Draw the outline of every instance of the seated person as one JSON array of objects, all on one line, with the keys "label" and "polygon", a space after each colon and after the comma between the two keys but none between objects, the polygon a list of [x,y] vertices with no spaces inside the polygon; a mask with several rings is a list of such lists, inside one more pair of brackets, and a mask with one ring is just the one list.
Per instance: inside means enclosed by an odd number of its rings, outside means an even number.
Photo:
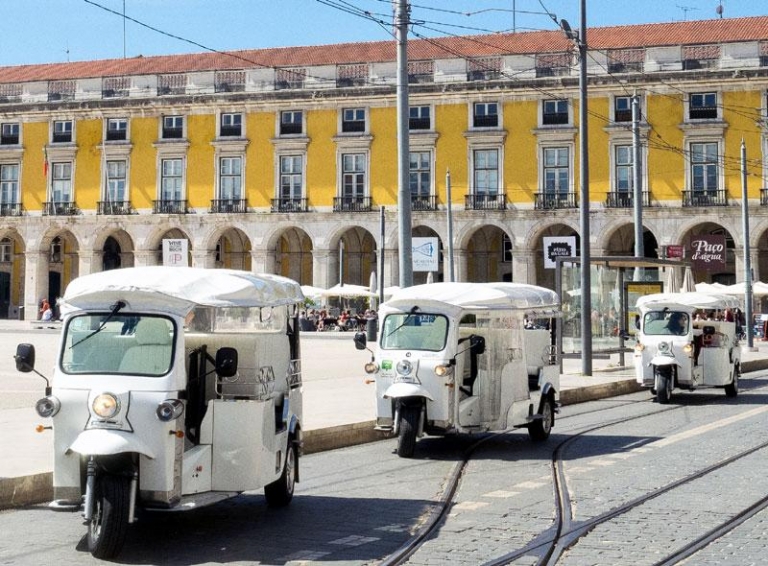
[{"label": "seated person", "polygon": [[669,334],[676,335],[685,335],[688,331],[688,318],[685,313],[677,312],[672,312],[668,320],[666,327]]}]

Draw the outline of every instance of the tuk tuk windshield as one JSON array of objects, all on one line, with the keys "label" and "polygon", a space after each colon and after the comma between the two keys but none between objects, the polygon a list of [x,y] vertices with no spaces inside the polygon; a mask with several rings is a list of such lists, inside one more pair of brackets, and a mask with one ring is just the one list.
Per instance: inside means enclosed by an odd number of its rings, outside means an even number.
[{"label": "tuk tuk windshield", "polygon": [[420,313],[402,313],[390,314],[386,316],[383,323],[380,344],[380,348],[384,350],[406,349],[413,350],[442,351],[445,347],[448,329],[448,319],[445,315]]},{"label": "tuk tuk windshield", "polygon": [[171,319],[150,315],[98,313],[76,316],[70,319],[64,330],[63,345],[60,362],[62,371],[68,374],[128,374],[158,377],[166,374],[170,371],[173,358],[175,326]]},{"label": "tuk tuk windshield", "polygon": [[668,310],[661,311],[652,311],[645,313],[643,321],[643,333],[646,335],[687,335],[689,331],[690,319],[689,314],[685,312]]}]

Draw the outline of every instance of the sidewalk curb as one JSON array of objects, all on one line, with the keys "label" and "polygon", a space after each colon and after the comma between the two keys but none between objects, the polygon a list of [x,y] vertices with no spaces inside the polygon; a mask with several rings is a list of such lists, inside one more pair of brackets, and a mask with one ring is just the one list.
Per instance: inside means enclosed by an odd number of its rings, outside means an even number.
[{"label": "sidewalk curb", "polygon": [[[303,454],[311,454],[387,439],[386,433],[374,430],[375,421],[362,422],[326,428],[303,431]],[[2,510],[50,501],[53,497],[52,472],[12,478],[0,478],[0,511]],[[563,390],[560,393],[560,403],[564,406],[633,393],[643,389],[631,376],[626,379],[609,383]],[[750,361],[745,361],[742,365],[742,373],[757,371],[768,369],[768,358]]]}]

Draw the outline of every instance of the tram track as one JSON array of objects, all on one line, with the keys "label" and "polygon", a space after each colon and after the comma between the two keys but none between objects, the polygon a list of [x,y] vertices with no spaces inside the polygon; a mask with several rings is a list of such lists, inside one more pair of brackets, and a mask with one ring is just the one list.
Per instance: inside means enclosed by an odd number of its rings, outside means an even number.
[{"label": "tram track", "polygon": [[[653,499],[714,472],[761,450],[768,448],[768,441],[731,456],[587,520],[574,522],[570,497],[566,483],[563,454],[568,447],[579,439],[590,433],[629,422],[706,403],[708,399],[699,403],[688,403],[618,419],[571,432],[569,437],[556,446],[553,452],[551,465],[556,517],[554,524],[536,537],[523,547],[486,562],[482,566],[493,566],[511,563],[524,556],[536,556],[537,566],[555,564],[563,552],[574,545],[596,527],[628,512]],[[453,468],[437,505],[415,535],[403,546],[379,564],[388,566],[404,564],[417,552],[444,521],[450,510],[462,476],[476,449],[490,440],[510,433],[507,431],[488,435],[471,446]],[[682,548],[655,565],[666,566],[689,556],[759,512],[768,507],[768,496],[731,519]],[[646,403],[650,400],[615,404],[611,406],[561,417],[559,421]],[[744,387],[744,389],[757,390],[768,386]]]}]

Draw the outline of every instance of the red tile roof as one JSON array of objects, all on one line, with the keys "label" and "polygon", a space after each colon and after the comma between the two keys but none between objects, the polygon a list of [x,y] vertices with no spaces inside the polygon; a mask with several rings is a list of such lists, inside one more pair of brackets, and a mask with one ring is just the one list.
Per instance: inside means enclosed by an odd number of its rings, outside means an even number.
[{"label": "red tile roof", "polygon": [[[395,61],[396,55],[394,40],[325,45],[159,56],[49,64],[27,65],[0,67],[0,83],[11,83],[96,77],[170,73],[267,67],[295,67],[365,62],[369,63]],[[668,23],[589,28],[586,39],[590,49],[596,50],[768,40],[768,15],[748,18],[716,19]],[[562,52],[573,48],[573,43],[559,30],[421,39],[410,38],[409,43],[409,60],[423,60],[449,58],[466,58],[508,54],[524,54]]]}]

